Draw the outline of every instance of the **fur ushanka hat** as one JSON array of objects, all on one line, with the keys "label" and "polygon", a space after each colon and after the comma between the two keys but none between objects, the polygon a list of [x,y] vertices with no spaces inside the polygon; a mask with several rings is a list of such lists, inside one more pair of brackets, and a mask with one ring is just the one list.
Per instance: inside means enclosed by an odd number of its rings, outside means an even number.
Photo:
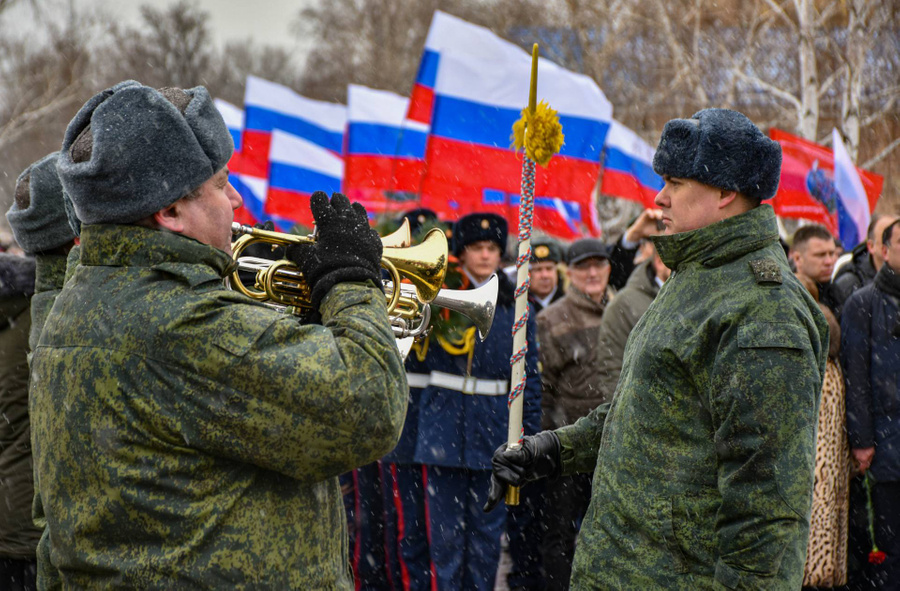
[{"label": "fur ushanka hat", "polygon": [[57,174],[57,165],[58,153],[54,152],[37,161],[24,170],[17,179],[14,202],[6,216],[16,240],[23,250],[31,254],[47,251],[63,246],[74,239],[75,235],[69,224],[65,211],[63,189]]},{"label": "fur ushanka hat", "polygon": [[[84,224],[111,223],[130,223],[144,218],[175,202],[203,184],[225,166],[233,153],[233,140],[219,112],[205,88],[200,86],[190,89],[155,89],[133,81],[125,81],[97,94],[82,107],[67,128],[58,164],[59,177],[74,206],[78,219]],[[86,142],[81,133],[90,134],[90,147],[86,155],[77,144]],[[174,103],[167,93],[179,97]]]},{"label": "fur ushanka hat", "polygon": [[653,160],[653,168],[656,174],[695,180],[720,189],[736,191],[760,201],[772,198],[777,190],[780,176],[782,156],[780,145],[764,135],[756,125],[741,113],[729,109],[712,108],[699,111],[689,119],[673,119],[666,123]]},{"label": "fur ushanka hat", "polygon": [[497,214],[489,213],[473,213],[460,218],[454,226],[453,237],[453,254],[459,256],[467,245],[480,241],[493,241],[500,247],[501,257],[505,254],[508,232],[508,225],[505,219]]}]

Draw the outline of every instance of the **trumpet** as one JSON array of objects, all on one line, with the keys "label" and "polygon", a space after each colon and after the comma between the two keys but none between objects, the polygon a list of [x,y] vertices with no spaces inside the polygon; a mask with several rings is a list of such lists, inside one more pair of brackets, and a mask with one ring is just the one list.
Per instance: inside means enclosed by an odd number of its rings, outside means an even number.
[{"label": "trumpet", "polygon": [[[311,291],[307,281],[296,264],[285,259],[275,261],[257,257],[243,256],[244,249],[253,244],[262,243],[277,247],[301,244],[313,244],[316,240],[315,235],[302,236],[258,229],[233,222],[231,231],[238,236],[232,246],[236,267],[229,279],[229,286],[250,298],[296,312],[303,313],[311,308]],[[443,282],[448,263],[448,247],[445,235],[439,229],[433,229],[419,245],[412,246],[407,220],[397,232],[382,238],[383,252],[381,263],[390,276],[392,285],[403,285],[402,280],[408,280],[414,288],[417,301],[427,303],[436,298]],[[401,289],[392,289],[386,294],[389,316],[399,306],[402,295]],[[247,272],[254,278],[252,286],[245,285],[240,276],[240,272]]]},{"label": "trumpet", "polygon": [[[499,281],[495,273],[486,283],[477,289],[467,290],[441,289],[430,304],[460,313],[470,319],[477,329],[479,340],[483,341],[488,336],[495,315]],[[430,305],[418,299],[418,294],[412,285],[400,284],[400,301],[391,318],[391,323],[397,338],[411,337],[416,338],[425,334],[429,328],[430,318]],[[386,293],[393,289],[393,285],[388,281],[383,281]]]},{"label": "trumpet", "polygon": [[[485,285],[473,290],[441,289],[448,264],[448,247],[446,237],[439,229],[432,229],[419,245],[411,246],[409,225],[406,219],[399,230],[382,238],[383,250],[382,267],[388,271],[390,279],[382,281],[392,330],[405,359],[414,340],[428,333],[431,317],[431,304],[458,312],[472,320],[482,341],[488,336],[494,317],[499,281],[495,274]],[[275,248],[290,245],[315,243],[315,235],[301,236],[259,229],[234,223],[231,230],[238,237],[232,246],[236,267],[227,281],[229,287],[280,311],[298,314],[308,313],[311,308],[311,291],[305,277],[295,263],[284,259],[275,261],[269,259],[243,255],[244,250],[252,244],[263,243]],[[247,286],[240,276],[241,271],[253,277],[253,286]]]}]

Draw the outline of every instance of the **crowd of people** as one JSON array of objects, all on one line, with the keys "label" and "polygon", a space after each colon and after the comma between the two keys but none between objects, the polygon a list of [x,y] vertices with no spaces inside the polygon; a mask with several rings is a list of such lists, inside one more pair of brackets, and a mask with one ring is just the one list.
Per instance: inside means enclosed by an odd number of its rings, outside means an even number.
[{"label": "crowd of people", "polygon": [[[467,291],[498,283],[493,325],[483,341],[473,323],[456,312],[434,308],[431,330],[403,360],[395,343],[381,284],[382,245],[363,208],[340,194],[311,196],[317,241],[284,249],[309,285],[311,310],[302,317],[284,314],[227,288],[223,279],[233,271],[230,222],[242,199],[227,180],[232,138],[205,89],[154,89],[129,80],[99,93],[85,104],[66,129],[61,148],[23,171],[7,218],[24,256],[0,252],[0,507],[0,589],[106,588],[493,590],[504,546],[511,560],[505,582],[510,589],[694,589],[897,588],[899,581],[900,428],[900,219],[875,214],[865,244],[854,247],[851,260],[835,273],[838,243],[824,226],[802,225],[784,251],[770,200],[778,186],[782,151],[742,113],[712,108],[666,123],[652,164],[666,185],[617,241],[538,239],[532,244],[522,446],[506,448],[516,284],[502,267],[512,256],[507,221],[494,213],[470,213],[450,225],[425,209],[406,213],[416,237],[437,226],[448,234],[453,257],[444,287]],[[508,486],[522,486],[518,505],[502,502]]]}]

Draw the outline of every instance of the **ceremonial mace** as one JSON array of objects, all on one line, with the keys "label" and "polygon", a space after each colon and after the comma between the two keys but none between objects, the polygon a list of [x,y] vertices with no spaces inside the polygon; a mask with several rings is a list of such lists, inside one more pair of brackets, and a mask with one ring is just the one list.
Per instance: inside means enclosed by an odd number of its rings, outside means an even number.
[{"label": "ceremonial mace", "polygon": [[[525,367],[525,356],[527,352],[526,328],[529,310],[527,296],[530,283],[529,273],[534,205],[535,163],[546,166],[553,154],[557,153],[563,144],[562,128],[557,115],[545,102],[537,104],[538,46],[535,42],[532,51],[532,63],[528,107],[522,111],[522,117],[513,126],[514,148],[524,149],[518,224],[517,282],[515,311],[516,321],[512,327],[513,343],[513,353],[511,359],[511,389],[508,400],[509,411],[508,450],[521,448],[523,435],[523,395],[526,382]],[[505,504],[512,506],[519,504],[519,487],[510,486],[506,491]]]}]

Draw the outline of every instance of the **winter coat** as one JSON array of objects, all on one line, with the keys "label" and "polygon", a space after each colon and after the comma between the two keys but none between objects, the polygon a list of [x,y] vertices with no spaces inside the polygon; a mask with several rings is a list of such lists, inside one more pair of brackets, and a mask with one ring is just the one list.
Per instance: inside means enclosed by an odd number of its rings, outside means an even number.
[{"label": "winter coat", "polygon": [[334,286],[321,305],[322,325],[307,325],[224,288],[222,279],[234,265],[226,253],[183,236],[134,226],[95,225],[82,227],[81,261],[54,304],[33,357],[32,419],[36,478],[48,524],[52,559],[66,587],[165,589],[180,588],[353,589],[348,563],[346,524],[337,475],[380,457],[396,444],[406,409],[407,387],[399,355],[388,321],[383,293],[372,285],[344,283]]},{"label": "winter coat", "polygon": [[816,303],[792,274],[780,245],[773,208],[763,205],[695,231],[653,238],[660,257],[674,271],[628,339],[621,378],[611,403],[602,405],[573,425],[556,431],[562,446],[563,474],[594,470],[591,502],[579,534],[571,581],[573,589],[799,589],[803,575],[812,489],[818,404],[828,347],[828,328]]},{"label": "winter coat", "polygon": [[605,402],[611,399],[620,376],[626,341],[632,330],[640,318],[644,314],[659,291],[654,268],[651,261],[645,261],[636,268],[625,287],[610,303],[604,315],[597,334],[598,340],[596,356],[597,386]]},{"label": "winter coat", "polygon": [[36,262],[35,294],[31,304],[32,328],[29,338],[29,347],[31,351],[35,349],[46,319],[55,300],[64,285],[66,271],[67,257],[60,255],[37,255]]},{"label": "winter coat", "polygon": [[[507,441],[509,380],[511,371],[512,339],[511,329],[515,319],[514,285],[500,272],[500,293],[492,327],[485,342],[475,342],[472,360],[471,377],[497,384],[505,382],[506,388],[497,395],[467,394],[452,388],[430,385],[422,389],[419,406],[418,431],[414,456],[415,463],[479,470],[490,470],[493,451]],[[526,325],[528,348],[526,356],[526,386],[523,394],[523,424],[526,434],[536,433],[540,428],[541,390],[534,314],[532,310]],[[454,376],[466,376],[468,356],[450,354],[431,336],[421,375],[432,375],[437,372]]]},{"label": "winter coat", "polygon": [[854,293],[846,303],[841,322],[841,357],[846,387],[847,405],[847,425],[851,448],[876,448],[870,471],[878,482],[900,482],[900,298],[885,291],[878,284],[881,275],[891,276],[891,268],[885,263],[875,281]]},{"label": "winter coat", "polygon": [[571,424],[605,401],[597,386],[598,370],[596,363],[597,333],[608,302],[605,295],[602,303],[598,303],[572,286],[565,297],[543,310],[537,318],[543,391],[542,396],[543,428],[556,428]]},{"label": "winter coat", "polygon": [[854,292],[873,281],[876,273],[871,261],[871,257],[868,251],[866,242],[864,241],[852,250],[852,259],[841,267],[831,283],[831,298],[840,310]]},{"label": "winter coat", "polygon": [[28,337],[31,325],[29,306],[35,287],[35,260],[0,252],[0,558],[25,559],[34,560],[40,530],[32,524],[31,513],[33,490],[33,471],[28,410],[28,389],[29,373],[27,361]]},{"label": "winter coat", "polygon": [[[65,261],[64,276],[60,277],[58,256],[39,257],[38,264],[39,289],[41,293],[36,298],[38,303],[32,302],[32,314],[37,316],[40,320],[39,326],[33,328],[29,341],[36,348],[44,324],[57,295],[77,268],[80,256],[80,245],[74,245],[70,250]],[[36,493],[33,504],[33,522],[43,530],[37,549],[38,571],[37,576],[39,589],[46,591],[60,589],[62,585],[59,572],[51,563],[49,531],[46,527],[46,518],[40,495]]]}]

